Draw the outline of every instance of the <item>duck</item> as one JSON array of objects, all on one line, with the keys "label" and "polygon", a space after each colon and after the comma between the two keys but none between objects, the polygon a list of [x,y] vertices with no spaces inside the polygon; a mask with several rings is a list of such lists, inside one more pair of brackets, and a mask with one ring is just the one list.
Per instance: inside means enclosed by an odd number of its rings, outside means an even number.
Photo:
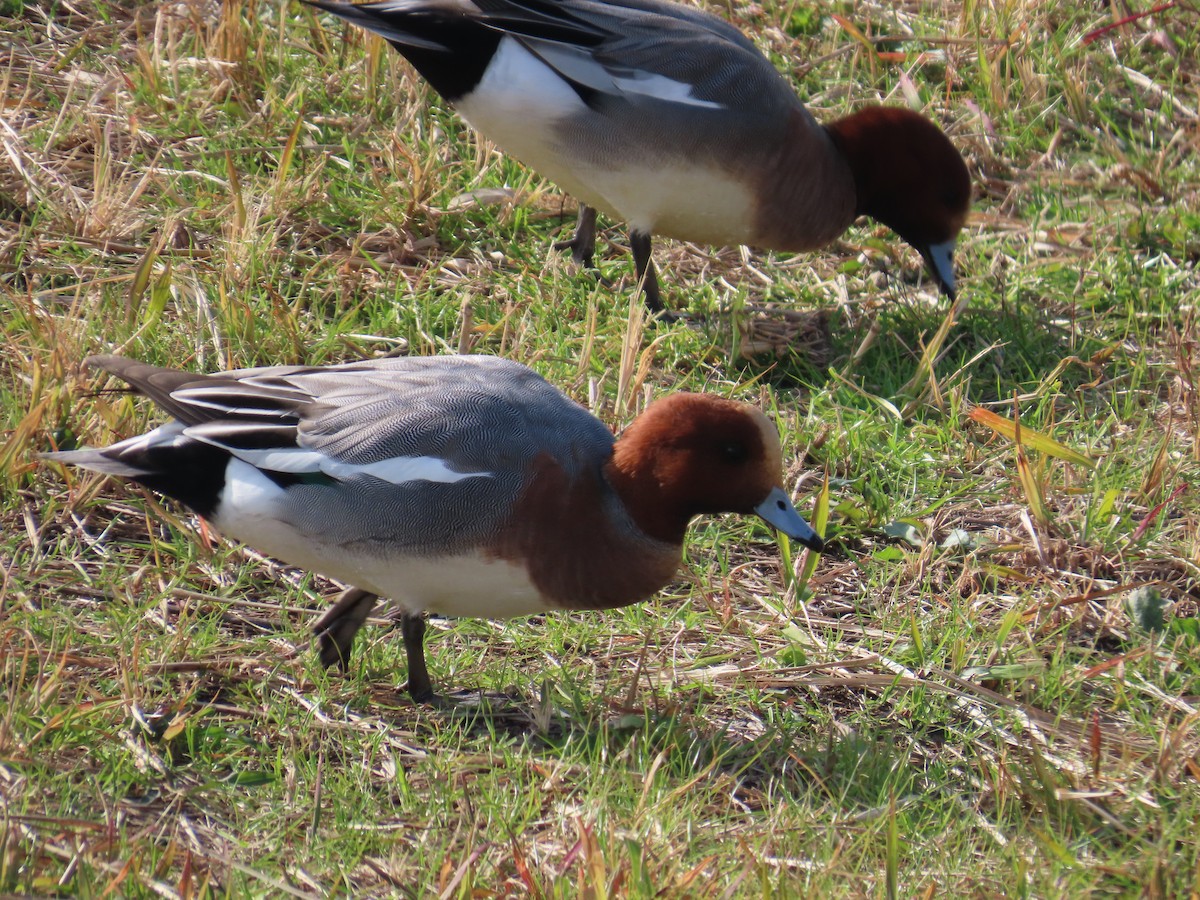
[{"label": "duck", "polygon": [[724,513],[752,514],[817,553],[825,542],[798,513],[784,488],[780,433],[759,408],[710,394],[674,392],[652,402],[617,438],[602,422],[528,367],[503,358],[480,355],[381,358],[326,366],[272,366],[202,374],[155,366],[120,356],[89,356],[84,365],[115,375],[174,418],[167,423],[104,448],[59,450],[42,454],[49,460],[131,480],[184,505],[225,535],[270,556],[349,586],[314,624],[320,663],[347,670],[356,636],[382,596],[396,603],[407,660],[407,691],[415,703],[435,699],[424,653],[425,614],[503,619],[561,610],[608,609],[646,600],[671,581],[679,567],[688,524],[695,516]]},{"label": "duck", "polygon": [[574,237],[555,245],[589,268],[593,262],[597,211],[627,224],[631,251],[646,304],[654,314],[665,310],[652,257],[652,235],[718,246],[741,245],[786,252],[812,251],[830,244],[863,214],[887,226],[920,253],[934,282],[953,302],[956,296],[953,253],[971,201],[971,179],[962,157],[941,128],[910,109],[873,104],[822,126],[806,108],[787,80],[737,27],[705,11],[665,0],[379,0],[357,4],[328,0],[304,2],[385,38],[476,131],[582,203]]}]

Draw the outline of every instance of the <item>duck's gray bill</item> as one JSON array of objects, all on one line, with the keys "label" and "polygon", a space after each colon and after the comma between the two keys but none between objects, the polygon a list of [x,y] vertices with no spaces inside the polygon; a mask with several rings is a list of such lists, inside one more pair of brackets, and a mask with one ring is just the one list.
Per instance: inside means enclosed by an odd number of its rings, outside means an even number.
[{"label": "duck's gray bill", "polygon": [[812,528],[797,511],[782,488],[776,486],[754,510],[759,517],[780,531],[816,552],[822,552],[824,548],[824,541]]},{"label": "duck's gray bill", "polygon": [[953,262],[953,254],[955,247],[955,242],[951,240],[942,243],[929,245],[919,249],[930,271],[942,292],[953,302],[956,300],[956,289]]}]

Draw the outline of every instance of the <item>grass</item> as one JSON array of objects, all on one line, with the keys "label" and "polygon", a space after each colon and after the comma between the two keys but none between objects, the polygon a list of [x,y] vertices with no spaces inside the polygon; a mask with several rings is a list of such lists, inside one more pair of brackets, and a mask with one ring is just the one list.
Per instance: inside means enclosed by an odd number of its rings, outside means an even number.
[{"label": "grass", "polygon": [[[917,281],[920,261],[885,230],[862,225],[825,253],[793,257],[659,243],[668,299],[707,318],[692,325],[629,327],[632,270],[619,228],[599,244],[604,286],[548,248],[573,222],[572,202],[470,133],[385,46],[290,4],[129,4],[0,2],[0,330],[0,480],[0,892],[76,895],[725,896],[1197,896],[1200,892],[1200,637],[1197,581],[1200,463],[1197,98],[1200,16],[1190,3],[1115,26],[1111,10],[1069,4],[737,5],[721,8],[787,71],[820,119],[873,100],[917,104],[945,126],[971,166],[977,201],[958,253],[966,310],[935,348],[947,309]],[[372,628],[348,678],[319,670],[306,631],[335,586],[222,542],[186,514],[126,485],[39,464],[37,450],[112,440],[159,421],[143,402],[107,393],[78,364],[87,353],[115,351],[194,369],[460,351],[502,354],[532,365],[616,427],[667,390],[707,390],[760,402],[779,420],[797,498],[813,505],[827,471],[830,548],[798,593],[763,527],[730,518],[696,523],[679,581],[650,603],[608,613],[430,623],[429,658],[435,681],[466,696],[451,712],[413,706],[399,693],[404,659],[398,636]],[[1021,447],[970,414],[975,406],[1021,424]],[[1065,462],[1034,431],[1095,462]]]}]

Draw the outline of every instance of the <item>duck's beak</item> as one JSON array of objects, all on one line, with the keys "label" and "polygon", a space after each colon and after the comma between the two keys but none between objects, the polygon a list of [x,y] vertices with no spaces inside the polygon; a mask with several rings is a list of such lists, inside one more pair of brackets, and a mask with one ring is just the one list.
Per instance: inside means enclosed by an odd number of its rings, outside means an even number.
[{"label": "duck's beak", "polygon": [[956,291],[953,264],[953,254],[955,247],[955,242],[952,240],[941,243],[917,246],[931,274],[941,290],[949,299],[952,303],[956,301]]},{"label": "duck's beak", "polygon": [[815,552],[822,552],[824,548],[824,541],[795,509],[784,490],[777,486],[768,495],[754,510],[757,515],[772,526]]}]

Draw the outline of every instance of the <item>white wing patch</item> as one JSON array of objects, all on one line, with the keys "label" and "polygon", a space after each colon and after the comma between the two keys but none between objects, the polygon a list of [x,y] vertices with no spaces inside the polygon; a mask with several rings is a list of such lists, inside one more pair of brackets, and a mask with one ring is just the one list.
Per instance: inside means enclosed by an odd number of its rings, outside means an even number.
[{"label": "white wing patch", "polygon": [[694,85],[672,79],[662,74],[643,69],[607,67],[593,58],[590,49],[561,44],[547,40],[525,39],[537,56],[563,76],[598,91],[614,95],[637,95],[701,108],[724,109],[724,104],[698,98],[693,95]]},{"label": "white wing patch", "polygon": [[347,478],[363,474],[397,485],[415,481],[453,483],[474,477],[493,477],[491,472],[457,472],[450,468],[445,460],[435,457],[424,456],[420,457],[398,457],[363,465],[356,465],[330,460],[323,462],[320,470],[334,478]]},{"label": "white wing patch", "polygon": [[238,459],[258,469],[290,474],[321,473],[333,478],[344,480],[360,476],[368,476],[397,485],[418,481],[444,483],[453,483],[473,477],[493,477],[491,472],[459,472],[451,469],[445,460],[435,457],[397,457],[364,464],[354,464],[332,458],[320,452],[298,448],[277,448],[254,450],[222,446]]},{"label": "white wing patch", "polygon": [[626,93],[638,94],[677,103],[708,109],[725,109],[724,104],[695,97],[692,93],[693,85],[671,79],[665,76],[645,71],[634,72],[631,77],[613,77],[613,83]]},{"label": "white wing patch", "polygon": [[[444,483],[453,483],[474,477],[494,477],[492,472],[460,472],[452,469],[445,459],[429,456],[388,458],[365,464],[355,464],[333,458],[319,451],[292,446],[283,446],[255,449],[233,446],[199,429],[184,429],[183,433],[189,437],[220,448],[238,460],[262,471],[292,474],[320,473],[339,480],[345,480],[360,476],[368,476],[396,485],[418,481]],[[172,427],[165,426],[145,438]]]}]

